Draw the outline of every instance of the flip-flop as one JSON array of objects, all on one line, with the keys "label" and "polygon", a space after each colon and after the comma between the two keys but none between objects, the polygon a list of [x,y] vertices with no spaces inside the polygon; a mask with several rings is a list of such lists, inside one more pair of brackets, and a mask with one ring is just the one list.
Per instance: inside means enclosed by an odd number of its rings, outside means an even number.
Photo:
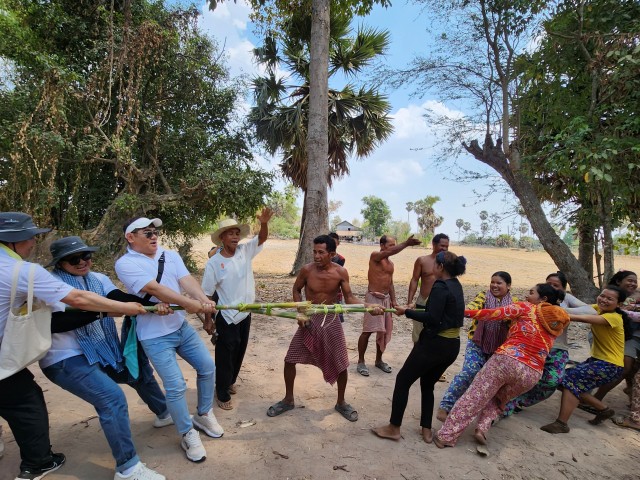
[{"label": "flip-flop", "polygon": [[598,410],[594,407],[590,405],[580,403],[577,408],[586,412],[592,414],[596,415],[598,412]]},{"label": "flip-flop", "polygon": [[229,394],[234,395],[237,393],[237,389],[235,385],[236,384],[233,384],[229,386],[228,390]]},{"label": "flip-flop", "polygon": [[445,374],[443,374],[443,376],[442,374],[438,380],[438,382],[447,382],[447,378]]},{"label": "flip-flop", "polygon": [[267,415],[270,417],[274,417],[278,416],[287,411],[291,410],[295,408],[295,404],[291,404],[281,401],[280,401],[268,408]]},{"label": "flip-flop", "polygon": [[368,375],[369,377],[369,371],[367,366],[363,363],[358,363],[357,366],[357,372],[363,376],[367,377]]},{"label": "flip-flop", "polygon": [[386,373],[391,373],[392,369],[386,362],[377,362],[376,361],[375,366],[381,370]]},{"label": "flip-flop", "polygon": [[232,403],[231,400],[224,402],[216,398],[216,403],[218,407],[224,410],[231,410],[234,408]]},{"label": "flip-flop", "polygon": [[349,404],[335,404],[335,410],[339,412],[343,417],[351,422],[354,422],[358,420],[358,412]]},{"label": "flip-flop", "polygon": [[617,415],[611,418],[613,423],[620,427],[632,429],[640,432],[640,425],[630,420],[630,418],[621,415]]},{"label": "flip-flop", "polygon": [[482,456],[484,457],[488,457],[489,455],[489,451],[486,445],[477,445],[476,448],[477,453]]}]

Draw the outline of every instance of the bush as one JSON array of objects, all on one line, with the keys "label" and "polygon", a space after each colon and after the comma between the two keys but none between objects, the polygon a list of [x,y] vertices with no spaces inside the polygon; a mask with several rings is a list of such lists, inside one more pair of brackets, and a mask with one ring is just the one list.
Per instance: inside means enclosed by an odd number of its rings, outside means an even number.
[{"label": "bush", "polygon": [[282,239],[299,239],[299,226],[292,223],[281,217],[273,217],[269,223],[269,233],[271,237]]},{"label": "bush", "polygon": [[500,234],[496,239],[495,245],[498,247],[505,248],[510,248],[515,246],[517,242],[515,238],[511,235],[505,234]]}]

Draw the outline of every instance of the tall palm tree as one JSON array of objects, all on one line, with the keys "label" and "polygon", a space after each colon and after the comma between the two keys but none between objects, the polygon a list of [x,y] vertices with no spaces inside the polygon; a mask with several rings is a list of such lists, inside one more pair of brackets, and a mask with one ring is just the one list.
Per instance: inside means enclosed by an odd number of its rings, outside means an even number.
[{"label": "tall palm tree", "polygon": [[[306,145],[309,108],[309,92],[311,17],[309,12],[300,11],[284,24],[282,34],[266,36],[264,45],[254,51],[257,60],[265,69],[265,75],[254,79],[254,95],[256,104],[251,110],[249,118],[255,128],[258,139],[262,141],[270,153],[281,155],[280,167],[283,175],[304,192],[305,204],[302,215],[301,242],[307,221],[307,197],[308,179],[307,175],[308,157]],[[362,159],[372,153],[379,144],[389,137],[393,130],[389,117],[390,105],[386,97],[372,87],[356,86],[348,82],[342,89],[328,88],[328,125],[327,184],[331,187],[333,180],[349,174],[348,160],[352,155]],[[354,36],[350,26],[352,17],[343,13],[330,15],[329,77],[341,74],[348,79],[352,79],[379,56],[384,54],[389,44],[389,32],[360,27]],[[310,260],[310,248],[299,248],[293,268],[294,273]]]}]

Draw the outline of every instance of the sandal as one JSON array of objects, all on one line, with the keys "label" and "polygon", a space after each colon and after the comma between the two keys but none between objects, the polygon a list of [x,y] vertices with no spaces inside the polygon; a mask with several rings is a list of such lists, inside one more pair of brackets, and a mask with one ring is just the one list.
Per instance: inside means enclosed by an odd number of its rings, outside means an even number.
[{"label": "sandal", "polygon": [[615,411],[613,409],[609,408],[605,408],[605,409],[598,411],[597,412],[596,416],[592,419],[588,421],[590,424],[594,425],[598,425],[605,421],[606,420],[613,417],[615,415]]},{"label": "sandal", "polygon": [[613,423],[620,427],[632,429],[640,432],[640,424],[633,422],[629,417],[625,417],[621,415],[617,415],[611,418]]},{"label": "sandal", "polygon": [[445,374],[443,374],[439,377],[438,382],[447,382],[447,378]]},{"label": "sandal", "polygon": [[339,412],[343,417],[351,422],[354,422],[358,420],[358,413],[350,404],[345,403],[345,404],[335,404],[335,410]]},{"label": "sandal", "polygon": [[228,391],[229,394],[234,395],[237,393],[237,389],[235,385],[236,384],[233,384],[229,386]]},{"label": "sandal", "polygon": [[280,401],[268,408],[267,415],[270,417],[274,417],[278,416],[287,411],[291,410],[295,408],[294,404],[287,403],[283,401]]},{"label": "sandal", "polygon": [[224,402],[216,398],[216,403],[218,407],[224,410],[231,410],[234,408],[232,403],[231,400]]},{"label": "sandal", "polygon": [[386,373],[391,373],[392,369],[386,362],[381,361],[375,363],[375,366],[381,370]]},{"label": "sandal", "polygon": [[363,376],[367,377],[368,375],[369,377],[369,371],[367,366],[363,363],[358,363],[357,366],[357,372]]}]

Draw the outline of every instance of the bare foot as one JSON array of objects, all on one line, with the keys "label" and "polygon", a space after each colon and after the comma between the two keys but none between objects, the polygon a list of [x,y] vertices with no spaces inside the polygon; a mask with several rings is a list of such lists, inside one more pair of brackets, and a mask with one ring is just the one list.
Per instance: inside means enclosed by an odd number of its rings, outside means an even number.
[{"label": "bare foot", "polygon": [[380,437],[392,440],[400,440],[401,436],[400,431],[400,427],[389,424],[389,425],[373,428],[370,430],[375,434]]},{"label": "bare foot", "polygon": [[486,437],[484,433],[478,429],[476,429],[473,436],[476,441],[481,445],[487,445],[487,441]]},{"label": "bare foot", "polygon": [[433,439],[433,434],[431,429],[429,428],[424,428],[423,426],[422,431],[422,436],[425,443],[432,443]]},{"label": "bare foot", "polygon": [[436,415],[436,417],[439,421],[444,422],[446,419],[448,415],[448,412],[445,410],[441,408],[438,408]]}]

